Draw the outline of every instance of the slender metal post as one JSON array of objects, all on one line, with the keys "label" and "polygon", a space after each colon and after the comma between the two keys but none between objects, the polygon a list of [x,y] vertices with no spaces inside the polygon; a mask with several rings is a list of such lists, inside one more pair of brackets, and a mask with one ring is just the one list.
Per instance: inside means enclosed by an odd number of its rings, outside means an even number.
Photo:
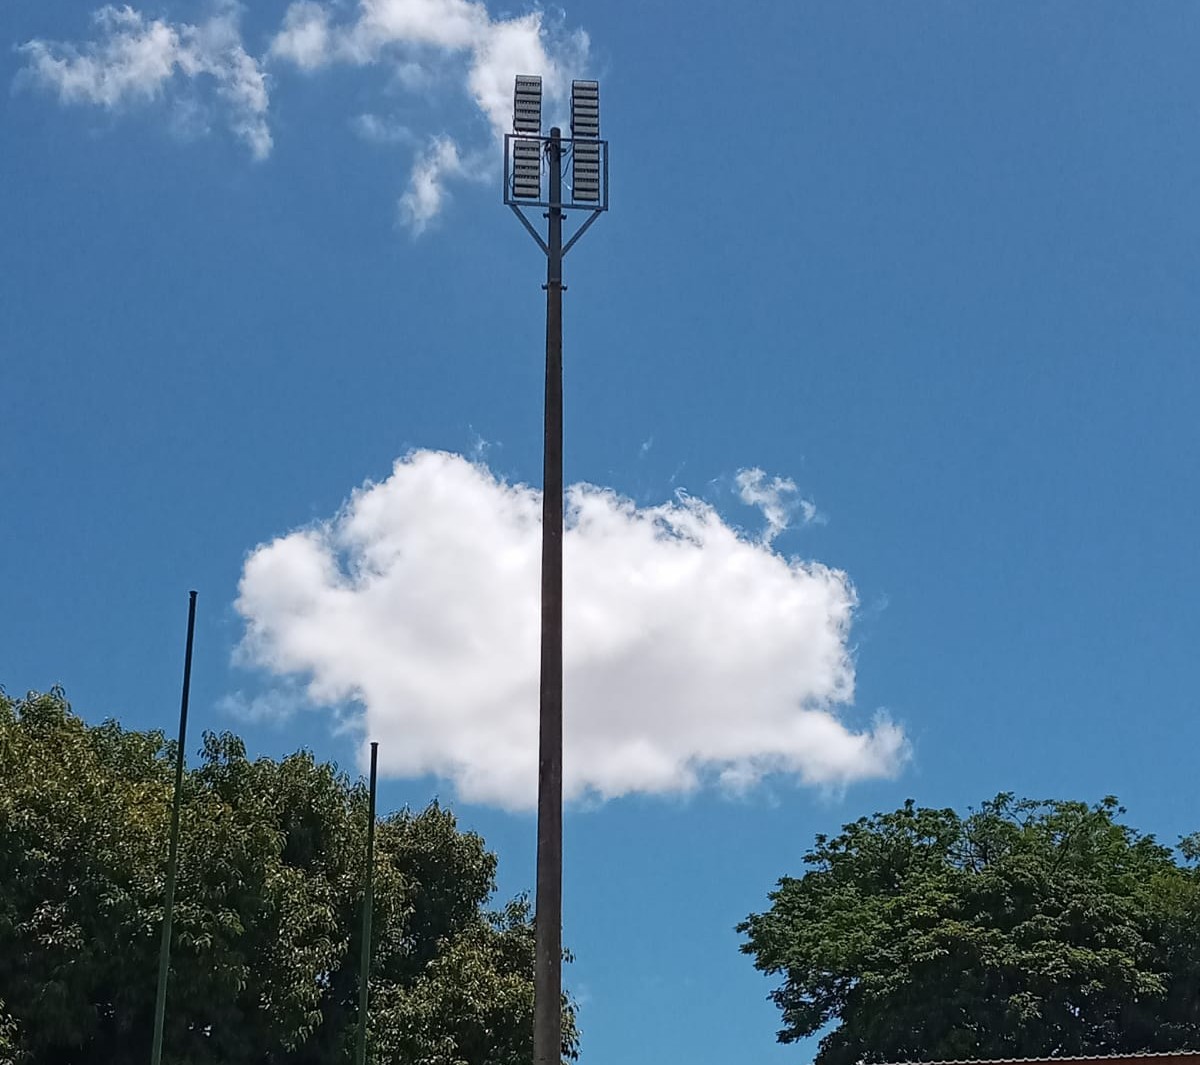
[{"label": "slender metal post", "polygon": [[547,149],[549,168],[545,409],[542,536],[540,701],[539,712],[539,766],[535,933],[534,1065],[561,1065],[562,864],[562,565],[563,509],[562,228],[562,158],[559,128],[551,129]]},{"label": "slender metal post", "polygon": [[185,757],[186,737],[197,593],[193,589],[189,594],[189,602],[179,729],[176,758],[166,886],[151,1058],[152,1065],[160,1065],[162,1055],[167,987],[169,970],[174,897],[175,892],[183,776]]},{"label": "slender metal post", "polygon": [[368,990],[370,969],[373,901],[374,844],[376,813],[376,794],[378,742],[371,742],[371,752],[365,886],[362,920],[362,937],[359,982],[360,980],[356,1054],[356,1065],[365,1065],[368,1003]]}]

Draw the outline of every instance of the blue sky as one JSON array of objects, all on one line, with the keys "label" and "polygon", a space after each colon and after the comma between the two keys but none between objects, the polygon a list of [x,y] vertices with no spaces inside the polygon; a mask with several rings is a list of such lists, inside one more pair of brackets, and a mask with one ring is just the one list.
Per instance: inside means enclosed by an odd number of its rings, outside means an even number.
[{"label": "blue sky", "polygon": [[[1199,826],[1186,802],[1200,736],[1195,689],[1200,370],[1195,282],[1200,262],[1200,11],[1194,4],[1026,3],[576,4],[544,13],[458,3],[392,4],[409,22],[373,23],[348,3],[330,10],[325,37],[280,38],[326,9],[166,1],[97,24],[84,6],[8,0],[0,14],[0,137],[0,488],[4,500],[0,680],[11,693],[60,683],[88,717],[173,728],[188,588],[200,589],[193,729],[237,728],[255,751],[279,754],[303,745],[356,768],[364,720],[385,741],[384,809],[441,796],[500,853],[503,894],[532,887],[534,830],[511,765],[478,745],[479,705],[527,728],[522,628],[530,537],[514,487],[540,480],[543,263],[500,201],[494,92],[511,58],[544,54],[550,77],[599,76],[612,159],[612,210],[567,259],[567,481],[612,490],[590,495],[599,522],[579,539],[576,745],[591,744],[567,824],[566,929],[588,1064],[810,1060],[812,1046],[777,1047],[773,1009],[733,930],[823,830],[905,800],[962,807],[1006,790],[1037,796],[1123,799],[1134,824],[1170,840]],[[315,542],[318,560],[353,567],[400,545],[413,570],[385,560],[375,600],[351,595],[341,624],[326,624],[329,574],[288,565]],[[653,518],[707,523],[673,588],[634,595],[632,573],[663,573],[661,547],[640,534]],[[745,505],[738,472],[760,469],[789,517],[773,539],[762,506]],[[630,770],[627,735],[642,737],[654,758]],[[256,558],[277,576],[238,596]],[[778,739],[803,708],[816,731]],[[838,612],[852,585],[858,603],[848,630]],[[455,606],[432,616],[417,591]]]}]

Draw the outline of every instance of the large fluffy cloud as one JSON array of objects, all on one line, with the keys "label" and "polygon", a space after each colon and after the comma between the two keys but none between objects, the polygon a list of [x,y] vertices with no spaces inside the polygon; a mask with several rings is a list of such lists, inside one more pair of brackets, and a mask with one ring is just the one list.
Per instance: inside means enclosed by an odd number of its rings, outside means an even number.
[{"label": "large fluffy cloud", "polygon": [[[565,790],[568,798],[687,792],[712,779],[742,789],[773,772],[828,786],[896,773],[908,750],[902,730],[884,718],[857,732],[837,715],[853,695],[854,675],[847,640],[856,598],[845,573],[782,556],[766,540],[741,533],[704,502],[686,497],[644,509],[610,490],[578,484],[569,490],[565,559]],[[533,805],[536,786],[540,494],[529,486],[505,484],[484,467],[453,454],[419,451],[397,462],[389,479],[360,489],[334,519],[287,534],[255,550],[245,564],[236,607],[247,623],[241,656],[292,683],[300,682],[315,705],[360,704],[386,771],[405,776],[432,774],[451,781],[462,798],[519,809]]]},{"label": "large fluffy cloud", "polygon": [[272,140],[267,121],[269,99],[265,76],[257,61],[243,48],[236,8],[223,4],[214,16],[197,24],[150,19],[128,6],[101,7],[93,16],[98,37],[82,45],[35,39],[20,47],[27,60],[26,74],[33,81],[53,91],[63,103],[97,105],[110,110],[163,97],[174,87],[210,81],[233,132],[248,146],[255,159],[263,159],[271,152]]}]

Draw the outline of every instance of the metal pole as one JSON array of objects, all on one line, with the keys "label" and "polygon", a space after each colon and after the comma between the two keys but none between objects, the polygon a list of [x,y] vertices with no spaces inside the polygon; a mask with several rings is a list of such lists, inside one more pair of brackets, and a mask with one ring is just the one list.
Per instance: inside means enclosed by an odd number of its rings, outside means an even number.
[{"label": "metal pole", "polygon": [[540,708],[539,713],[539,765],[535,945],[534,1065],[561,1065],[562,860],[562,549],[563,527],[562,250],[562,178],[560,129],[552,128],[548,144],[549,180],[545,409],[542,538]]},{"label": "metal pole", "polygon": [[189,603],[179,729],[176,758],[166,886],[151,1059],[152,1065],[160,1065],[164,1030],[166,998],[169,968],[174,897],[175,891],[184,765],[197,592],[193,589],[189,594]]},{"label": "metal pole", "polygon": [[365,877],[365,889],[362,920],[362,938],[360,962],[360,979],[356,1058],[357,1065],[365,1065],[369,974],[371,958],[371,946],[373,899],[374,838],[375,834],[377,766],[378,742],[371,742],[371,752],[366,866]]}]

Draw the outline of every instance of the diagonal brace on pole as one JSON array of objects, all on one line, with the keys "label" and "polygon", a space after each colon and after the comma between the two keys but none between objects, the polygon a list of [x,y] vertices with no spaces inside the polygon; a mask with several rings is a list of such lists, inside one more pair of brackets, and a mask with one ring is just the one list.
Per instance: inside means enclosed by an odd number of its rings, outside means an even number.
[{"label": "diagonal brace on pole", "polygon": [[544,254],[549,255],[549,248],[545,241],[537,231],[521,209],[515,203],[509,205],[515,214],[532,237]]},{"label": "diagonal brace on pole", "polygon": [[565,256],[603,212],[599,209],[593,211],[590,215],[580,226],[564,246],[561,254]]}]

